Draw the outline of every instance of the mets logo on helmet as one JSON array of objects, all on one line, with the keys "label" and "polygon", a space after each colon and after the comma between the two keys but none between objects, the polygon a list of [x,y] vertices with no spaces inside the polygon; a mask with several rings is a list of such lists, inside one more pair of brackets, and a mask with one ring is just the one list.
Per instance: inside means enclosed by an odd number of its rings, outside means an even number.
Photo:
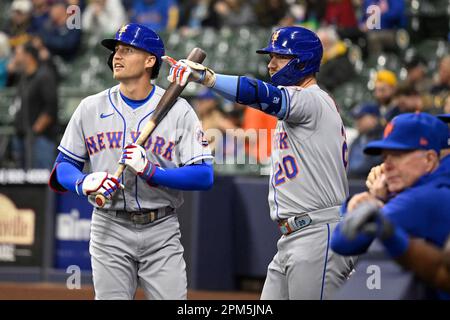
[{"label": "mets logo on helmet", "polygon": [[272,41],[272,46],[274,45],[277,40],[279,36],[280,30],[277,31],[273,33],[271,43]]},{"label": "mets logo on helmet", "polygon": [[126,29],[128,28],[128,25],[124,25],[120,28],[119,33],[119,38],[125,31],[126,33]]}]

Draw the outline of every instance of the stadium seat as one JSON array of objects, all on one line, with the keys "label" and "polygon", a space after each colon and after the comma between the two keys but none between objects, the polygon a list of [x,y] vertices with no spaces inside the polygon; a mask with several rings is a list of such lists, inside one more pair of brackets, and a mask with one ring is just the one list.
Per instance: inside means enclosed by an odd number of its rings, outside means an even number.
[{"label": "stadium seat", "polygon": [[7,125],[11,123],[13,119],[13,111],[11,107],[13,104],[16,90],[13,88],[3,88],[1,89],[0,90],[0,125]]}]

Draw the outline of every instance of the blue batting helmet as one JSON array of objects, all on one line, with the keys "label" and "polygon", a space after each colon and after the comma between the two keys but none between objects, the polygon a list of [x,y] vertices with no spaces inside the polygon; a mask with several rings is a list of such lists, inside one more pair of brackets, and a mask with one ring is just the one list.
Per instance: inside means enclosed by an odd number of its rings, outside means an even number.
[{"label": "blue batting helmet", "polygon": [[268,54],[272,53],[276,54],[293,56],[293,58],[287,65],[271,76],[272,84],[279,85],[289,86],[298,84],[301,79],[308,75],[313,74],[319,71],[321,61],[323,53],[322,43],[316,34],[308,29],[296,26],[290,26],[277,29],[272,34],[267,47],[256,51],[260,54]]},{"label": "blue batting helmet", "polygon": [[162,61],[161,57],[165,54],[164,43],[158,34],[149,28],[141,24],[129,23],[130,24],[123,25],[117,32],[114,39],[106,39],[102,40],[101,44],[113,52],[108,59],[108,65],[112,68],[112,60],[115,52],[115,48],[118,42],[129,45],[150,53],[156,57],[157,61],[156,65],[153,68],[151,77],[152,79],[157,78]]}]

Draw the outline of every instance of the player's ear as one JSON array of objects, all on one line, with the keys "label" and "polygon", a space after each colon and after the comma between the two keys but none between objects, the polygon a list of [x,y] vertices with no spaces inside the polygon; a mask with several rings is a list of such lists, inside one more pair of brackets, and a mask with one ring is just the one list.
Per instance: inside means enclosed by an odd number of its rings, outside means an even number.
[{"label": "player's ear", "polygon": [[156,57],[153,55],[149,55],[146,57],[145,64],[145,68],[153,68],[156,62]]}]

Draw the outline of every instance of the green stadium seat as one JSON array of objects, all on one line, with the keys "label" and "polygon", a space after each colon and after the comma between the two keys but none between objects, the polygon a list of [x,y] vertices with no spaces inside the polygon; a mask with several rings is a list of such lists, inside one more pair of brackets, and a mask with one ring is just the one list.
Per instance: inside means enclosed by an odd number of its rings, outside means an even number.
[{"label": "green stadium seat", "polygon": [[367,88],[367,83],[364,79],[358,80],[360,79],[351,81],[341,85],[332,92],[334,98],[340,109],[347,111],[349,111],[357,104],[363,101],[372,99],[371,92]]},{"label": "green stadium seat", "polygon": [[440,16],[444,15],[448,12],[449,4],[448,0],[423,0],[417,1],[411,1],[415,3],[414,6],[417,7],[417,13],[420,15],[433,17],[434,16]]},{"label": "green stadium seat", "polygon": [[1,88],[0,91],[0,125],[6,125],[10,124],[13,120],[12,108],[11,110],[10,108],[14,102],[16,92],[16,88]]},{"label": "green stadium seat", "polygon": [[426,58],[427,59],[439,59],[450,52],[450,46],[448,41],[440,40],[433,40],[429,39],[431,40],[425,40],[421,42],[416,45],[417,51],[417,53]]}]

